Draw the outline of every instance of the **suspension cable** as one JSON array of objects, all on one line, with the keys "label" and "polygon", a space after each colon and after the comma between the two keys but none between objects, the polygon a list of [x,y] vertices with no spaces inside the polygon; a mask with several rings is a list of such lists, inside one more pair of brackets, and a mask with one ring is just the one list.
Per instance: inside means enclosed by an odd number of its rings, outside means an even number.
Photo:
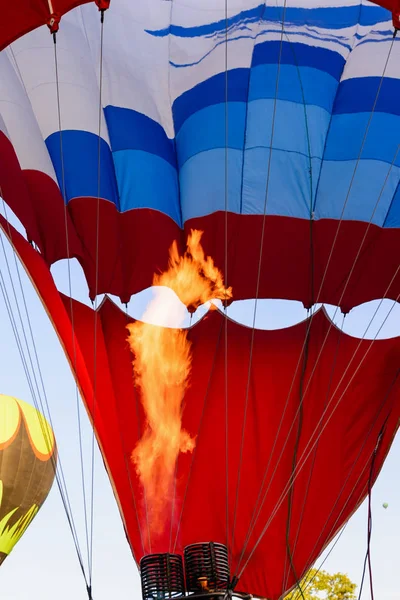
[{"label": "suspension cable", "polygon": [[[60,147],[61,181],[61,192],[64,204],[64,220],[67,258],[67,268],[69,295],[69,300],[73,357],[73,362],[74,372],[77,373],[77,352],[75,326],[74,309],[72,295],[72,281],[70,261],[71,257],[69,239],[69,234],[66,187],[65,164],[63,141],[62,116],[61,111],[61,98],[59,80],[59,74],[57,44],[57,34],[53,33],[54,49],[54,56],[55,72],[57,112],[59,133]],[[89,564],[89,535],[87,511],[87,502],[84,470],[83,449],[82,430],[79,395],[78,384],[75,378],[75,398],[77,410],[78,437],[79,443],[80,463],[82,494],[84,514],[85,538],[86,544],[87,560]],[[86,587],[88,587],[89,582],[85,571],[85,577]]]},{"label": "suspension cable", "polygon": [[[323,566],[330,556],[338,543],[347,527],[348,523],[346,522],[338,534],[332,546],[312,577],[306,582],[302,592],[306,592],[321,570]],[[289,600],[300,600],[300,594],[295,597]]]},{"label": "suspension cable", "polygon": [[100,205],[101,183],[101,135],[103,108],[102,104],[103,72],[104,32],[104,21],[105,11],[100,9],[100,53],[99,76],[99,95],[98,118],[98,170],[97,193],[96,224],[95,274],[94,322],[94,346],[93,350],[94,364],[94,373],[92,413],[92,425],[93,429],[92,436],[91,459],[91,492],[90,515],[89,578],[90,592],[92,588],[93,564],[94,511],[94,493],[95,471],[95,441],[96,437],[95,433],[96,429],[95,421],[96,415],[97,385],[97,338],[98,310],[97,303],[99,276],[99,250],[100,228]]},{"label": "suspension cable", "polygon": [[[25,353],[13,311],[13,305],[9,298],[6,284],[0,267],[0,287],[20,357],[23,368],[34,404],[36,409],[40,414],[40,409],[34,385],[33,384]],[[66,486],[60,455],[58,452],[58,470],[56,467],[56,460],[53,453],[50,460],[51,460],[55,473],[55,478],[72,536],[74,543],[80,567],[85,578],[85,572],[77,534]],[[15,300],[20,317],[21,327],[25,339],[27,339],[24,324],[19,306],[18,296]],[[39,422],[43,432],[45,431],[43,418],[39,418]],[[29,346],[27,343],[27,352],[30,358],[30,363],[33,364]],[[48,433],[46,432],[45,439],[47,448],[49,443]],[[39,395],[42,413],[45,413],[40,396]],[[0,236],[4,254],[5,250],[2,236]],[[51,415],[49,412],[49,418],[50,424],[53,430]],[[12,286],[14,286],[11,273],[9,270],[9,276],[11,280]],[[34,377],[35,373],[33,369]]]},{"label": "suspension cable", "polygon": [[372,481],[373,483],[375,464],[377,455],[382,439],[382,434],[381,434],[374,449],[371,462],[369,479],[368,480],[368,500],[367,523],[367,548],[364,562],[362,575],[358,600],[360,600],[362,594],[366,572],[367,566],[368,566],[370,585],[371,600],[374,600],[374,595],[372,574],[371,553],[372,523]]},{"label": "suspension cable", "polygon": [[[225,62],[225,103],[224,107],[225,127],[225,143],[224,182],[225,186],[224,193],[224,209],[225,214],[224,229],[225,254],[224,275],[224,285],[226,290],[228,286],[228,213],[229,189],[229,106],[228,101],[229,97],[228,48],[228,0],[225,0],[225,43],[224,48],[225,52],[224,56]],[[224,397],[225,419],[225,497],[226,543],[228,551],[228,560],[232,552],[229,533],[230,529],[229,514],[229,412],[228,414],[229,404],[228,367],[228,322],[227,313],[228,309],[227,300],[227,294],[225,291],[224,312],[225,321],[224,332]]]}]

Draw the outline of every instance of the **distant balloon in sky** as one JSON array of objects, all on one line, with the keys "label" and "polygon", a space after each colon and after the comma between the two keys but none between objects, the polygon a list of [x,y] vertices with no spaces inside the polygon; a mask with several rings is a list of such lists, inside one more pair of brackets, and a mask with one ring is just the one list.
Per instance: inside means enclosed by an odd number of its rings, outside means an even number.
[{"label": "distant balloon in sky", "polygon": [[12,397],[0,394],[0,566],[25,532],[48,495],[54,480],[57,450],[54,435],[50,426],[45,418],[32,406],[22,401]]}]

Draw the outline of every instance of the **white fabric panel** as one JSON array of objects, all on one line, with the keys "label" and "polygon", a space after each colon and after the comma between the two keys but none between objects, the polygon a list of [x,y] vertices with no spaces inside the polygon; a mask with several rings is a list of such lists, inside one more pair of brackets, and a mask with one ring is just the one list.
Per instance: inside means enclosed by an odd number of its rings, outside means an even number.
[{"label": "white fabric panel", "polygon": [[[174,100],[187,90],[192,88],[198,84],[217,74],[225,71],[226,57],[226,52],[225,43],[216,42],[212,37],[208,40],[208,47],[205,49],[204,38],[195,39],[175,38],[171,41],[171,58],[175,64],[186,64],[188,57],[186,49],[190,43],[191,57],[192,61],[199,60],[198,64],[188,68],[183,67],[179,69],[174,69],[171,74],[172,90],[172,96]],[[251,36],[231,42],[228,46],[228,53],[227,58],[228,68],[250,68],[254,46],[254,41]]]},{"label": "white fabric panel", "polygon": [[[386,35],[385,40],[382,42],[382,36],[372,33],[368,37],[368,42],[361,43],[357,44],[350,55],[345,67],[342,80],[350,79],[358,77],[382,77],[392,44],[392,40]],[[400,79],[400,71],[399,66],[400,62],[400,37],[393,45],[386,69],[385,77]]]},{"label": "white fabric panel", "polygon": [[[22,169],[35,169],[43,172],[56,179],[53,166],[43,140],[42,135],[24,87],[16,70],[11,52],[7,51],[0,52],[0,127],[11,140]],[[1,124],[4,123],[4,130]]]},{"label": "white fabric panel", "polygon": [[0,112],[0,131],[9,139],[10,137],[6,126],[3,118]]},{"label": "white fabric panel", "polygon": [[245,2],[242,0],[227,0],[203,0],[200,2],[197,0],[174,0],[172,4],[174,5],[173,12],[173,24],[186,27],[195,26],[199,26],[213,22],[220,21],[224,21],[226,17],[226,5],[227,4],[228,18],[244,10],[250,10],[259,6],[262,4],[262,0],[249,0]]},{"label": "white fabric panel", "polygon": [[[98,118],[99,92],[98,77],[96,73],[99,69],[99,59],[91,54],[81,17],[80,10],[75,10],[63,17],[57,39],[58,67],[62,129],[77,129],[98,135]],[[25,84],[26,89],[44,139],[59,130],[57,100],[54,49],[53,39],[47,27],[42,27],[17,40],[13,45],[14,55]],[[107,130],[103,118],[102,129],[102,137],[108,142]],[[97,17],[99,37],[100,30],[98,11],[94,5],[89,6]]]},{"label": "white fabric panel", "polygon": [[[133,2],[124,2],[123,10],[109,10],[105,16],[104,59],[104,87],[103,106],[112,105],[134,109],[162,124],[169,136],[174,137],[169,89],[169,37],[155,37],[148,34],[144,29],[160,29],[168,27],[170,22],[172,3],[158,0],[137,0]],[[99,15],[93,12],[89,4],[81,9],[92,55],[99,55]]]}]

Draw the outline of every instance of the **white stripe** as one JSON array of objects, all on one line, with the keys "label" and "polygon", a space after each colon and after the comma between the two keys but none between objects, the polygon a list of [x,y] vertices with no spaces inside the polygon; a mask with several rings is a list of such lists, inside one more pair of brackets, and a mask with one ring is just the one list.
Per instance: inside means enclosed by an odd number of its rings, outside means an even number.
[{"label": "white stripe", "polygon": [[[391,37],[386,37],[386,41],[381,41],[375,44],[373,40],[381,38],[372,34],[368,37],[371,41],[368,43],[360,44],[355,47],[346,64],[342,79],[345,80],[360,77],[382,77],[392,42]],[[395,41],[386,70],[385,77],[400,79],[400,39]]]},{"label": "white stripe", "polygon": [[[98,113],[99,91],[98,75],[99,69],[99,55],[93,57],[82,25],[80,11],[76,10],[63,17],[62,26],[57,34],[57,46],[62,129],[76,129],[98,134]],[[24,81],[27,92],[44,139],[59,129],[58,118],[54,50],[54,43],[47,27],[41,27],[13,43],[14,54]],[[108,134],[103,118],[102,129],[102,136],[108,142]],[[100,32],[98,14],[94,4],[91,9],[97,15],[98,37]]]},{"label": "white stripe", "polygon": [[9,50],[0,53],[0,115],[13,146],[22,169],[35,169],[43,172],[56,179],[53,167],[30,103],[22,84],[9,57]]}]

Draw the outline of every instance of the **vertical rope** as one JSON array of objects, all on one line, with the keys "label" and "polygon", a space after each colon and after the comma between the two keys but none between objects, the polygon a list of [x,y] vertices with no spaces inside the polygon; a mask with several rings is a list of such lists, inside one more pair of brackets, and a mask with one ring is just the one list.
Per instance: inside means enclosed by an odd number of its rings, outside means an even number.
[{"label": "vertical rope", "polygon": [[103,61],[104,37],[104,20],[105,10],[100,10],[100,54],[99,77],[99,95],[98,118],[98,170],[97,193],[96,226],[95,272],[94,322],[94,370],[92,420],[93,431],[92,436],[91,459],[91,494],[90,517],[90,542],[89,565],[89,579],[90,595],[92,589],[93,567],[93,549],[94,527],[94,492],[95,470],[95,451],[96,427],[95,423],[96,415],[97,383],[97,345],[98,311],[97,303],[99,274],[99,249],[100,227],[100,205],[101,183],[101,136],[102,114],[103,109],[102,104]]},{"label": "vertical rope", "polygon": [[367,548],[364,563],[363,570],[358,599],[359,600],[361,599],[367,567],[369,572],[371,600],[374,600],[374,595],[372,575],[371,550],[372,526],[372,488],[376,458],[383,438],[383,428],[380,433],[372,456],[369,479],[368,482],[368,506],[367,529]]},{"label": "vertical rope", "polygon": [[[228,326],[227,303],[227,297],[225,294],[224,311],[224,379],[225,421],[225,481],[226,525],[226,543],[228,551],[228,561],[232,551],[229,533],[230,526],[229,521],[229,416],[228,411],[229,407],[228,402],[229,398],[228,383]],[[225,0],[225,99],[225,168],[224,172],[225,180],[225,229],[224,233],[225,239],[225,253],[224,278],[225,288],[228,288],[228,211],[229,159],[229,112],[228,97],[229,93],[228,68],[228,0]]]},{"label": "vertical rope", "polygon": [[[13,306],[9,298],[5,281],[0,268],[0,287],[20,357],[35,408],[40,412],[39,403],[43,414],[45,413],[39,389],[39,401],[37,398],[24,350],[13,311]],[[55,478],[72,536],[79,563],[85,581],[86,577],[83,560],[68,494],[60,456],[58,458],[58,470],[53,453],[51,460],[55,473]],[[9,268],[8,262],[2,236],[0,236],[4,255],[8,266],[8,271],[12,287],[14,290],[14,298],[21,321],[21,326],[25,340],[26,340],[25,326],[21,316],[18,300],[16,294],[11,272]],[[30,358],[30,363],[32,366],[34,379],[37,380],[32,362],[29,345],[28,344],[26,350]],[[44,420],[40,415],[39,420],[42,432],[44,433]],[[51,416],[48,409],[48,415],[51,426],[54,432]],[[16,251],[11,238],[10,240],[14,253],[16,257]],[[5,209],[4,199],[0,188],[0,193]],[[48,437],[46,432],[46,444],[48,448]],[[10,226],[7,220],[10,235],[11,233]],[[33,337],[33,344],[36,349],[35,341]]]},{"label": "vertical rope", "polygon": [[[61,191],[64,202],[64,218],[66,245],[68,282],[70,303],[71,333],[72,339],[74,372],[77,374],[77,357],[75,327],[72,294],[72,282],[70,260],[71,256],[70,252],[68,224],[67,203],[66,189],[65,166],[63,147],[63,136],[61,110],[61,106],[57,46],[57,36],[55,32],[53,35],[56,88],[56,95],[60,147],[61,179]],[[76,379],[75,392],[77,410],[78,430],[82,493],[84,512],[85,536],[87,556],[89,562],[89,537],[87,513],[87,504],[85,480],[84,475],[83,454],[82,431],[80,412],[79,392]],[[86,586],[88,584],[86,573],[85,575]]]}]

